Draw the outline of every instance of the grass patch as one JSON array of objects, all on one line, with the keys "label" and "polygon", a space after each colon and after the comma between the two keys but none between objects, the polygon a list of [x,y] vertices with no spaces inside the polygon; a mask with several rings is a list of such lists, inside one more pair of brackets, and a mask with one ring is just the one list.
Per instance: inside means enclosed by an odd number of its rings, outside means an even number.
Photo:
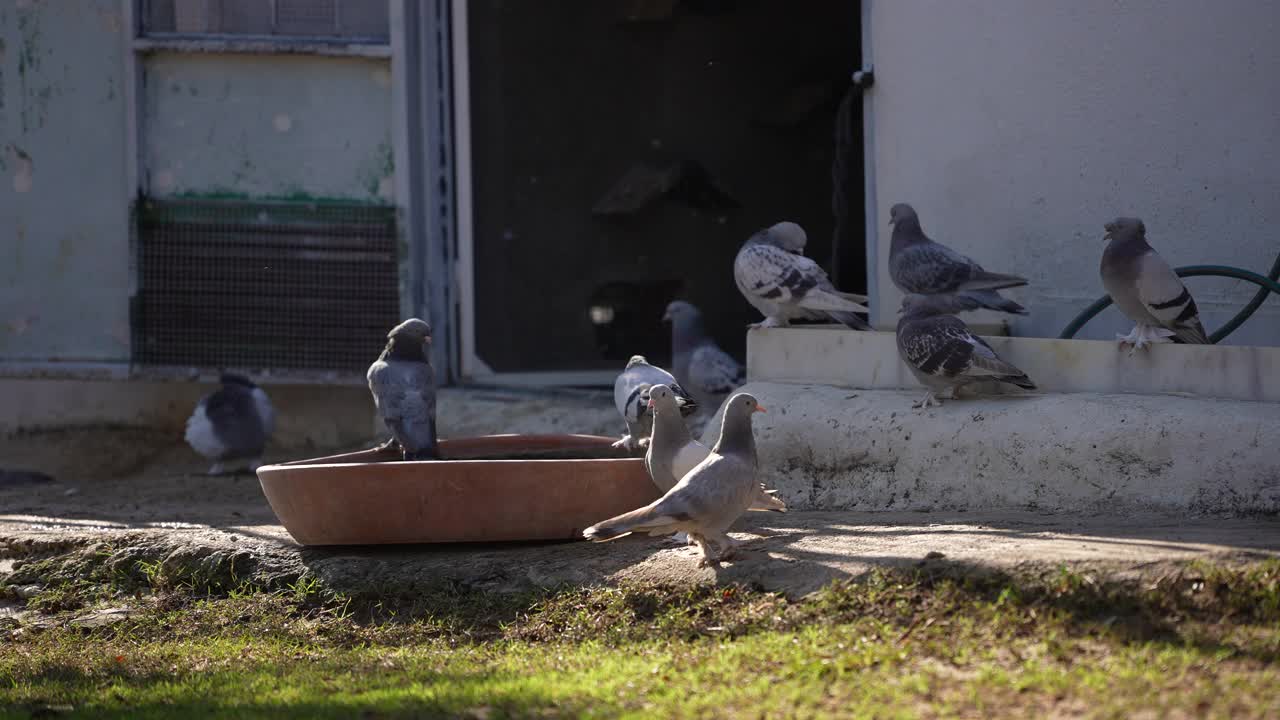
[{"label": "grass patch", "polygon": [[[876,572],[855,582],[837,583],[801,601],[740,586],[596,588],[517,596],[456,591],[409,598],[338,597],[306,577],[269,593],[245,586],[208,594],[196,584],[166,582],[162,568],[126,572],[116,591],[98,590],[73,610],[40,600],[48,627],[0,628],[0,718],[25,718],[37,713],[84,717],[476,717],[617,716],[745,717],[789,715],[863,717],[1047,716],[1136,717],[1275,717],[1280,708],[1280,563],[1272,561],[1242,566],[1189,565],[1160,578],[1125,583],[1065,569],[1033,576],[955,574],[942,569]],[[132,605],[137,614],[107,627],[86,630],[63,622],[103,602]]]}]

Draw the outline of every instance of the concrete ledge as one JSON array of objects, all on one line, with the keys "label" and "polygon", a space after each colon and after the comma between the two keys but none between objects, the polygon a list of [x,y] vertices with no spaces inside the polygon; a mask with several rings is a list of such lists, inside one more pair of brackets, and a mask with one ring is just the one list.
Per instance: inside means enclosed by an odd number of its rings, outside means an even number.
[{"label": "concrete ledge", "polygon": [[[18,379],[0,378],[0,394],[5,400],[0,406],[0,433],[32,428],[89,425],[133,425],[170,429],[180,439],[186,421],[200,397],[218,387],[215,382],[191,382],[118,380]],[[302,446],[337,447],[367,440],[374,431],[374,408],[367,388],[358,386],[268,385],[264,387],[277,411],[277,425],[271,445],[290,447]]]},{"label": "concrete ledge", "polygon": [[[1156,345],[1131,357],[1114,342],[983,336],[1001,356],[1027,373],[1042,390],[1054,392],[1135,393],[1188,393],[1211,398],[1280,402],[1280,347]],[[753,380],[808,382],[871,389],[901,389],[921,387],[899,358],[893,332],[854,332],[832,326],[752,329],[747,338],[748,379]]]},{"label": "concrete ledge", "polygon": [[[1274,445],[1280,436],[1280,404],[1159,396],[1078,393],[996,397],[953,401],[927,411],[911,410],[917,392],[840,389],[832,386],[752,382],[742,389],[754,394],[769,411],[756,417],[756,437],[763,478],[796,510],[874,510],[955,511],[1029,509],[1047,512],[1106,512],[1245,513],[1280,511],[1280,454]],[[854,339],[867,333],[841,333]]]}]

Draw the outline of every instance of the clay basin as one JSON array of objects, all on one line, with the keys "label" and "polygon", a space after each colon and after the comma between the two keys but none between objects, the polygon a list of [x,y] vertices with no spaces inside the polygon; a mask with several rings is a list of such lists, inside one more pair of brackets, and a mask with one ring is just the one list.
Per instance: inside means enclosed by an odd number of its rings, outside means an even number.
[{"label": "clay basin", "polygon": [[594,523],[653,501],[659,496],[640,459],[610,447],[613,438],[584,435],[493,435],[440,440],[442,460],[403,462],[396,451],[370,450],[259,467],[257,474],[271,508],[292,537],[301,545],[338,545],[551,540],[581,539],[581,531]]}]

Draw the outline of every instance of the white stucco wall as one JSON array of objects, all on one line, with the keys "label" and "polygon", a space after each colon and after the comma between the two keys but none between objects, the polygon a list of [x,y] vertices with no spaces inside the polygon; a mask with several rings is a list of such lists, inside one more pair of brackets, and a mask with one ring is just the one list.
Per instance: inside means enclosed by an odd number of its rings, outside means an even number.
[{"label": "white stucco wall", "polygon": [[393,201],[390,61],[385,59],[291,55],[241,55],[168,52],[147,57],[144,64],[146,84],[143,130],[144,166],[149,193],[159,197],[179,195],[306,199],[322,198],[387,203]]},{"label": "white stucco wall", "polygon": [[0,2],[0,360],[126,361],[129,353],[129,268],[128,191],[125,185],[125,103],[123,95],[124,43],[119,0],[86,0],[82,2]]},{"label": "white stucco wall", "polygon": [[[908,201],[918,209],[926,232],[995,270],[1028,276],[1031,286],[1011,293],[1032,312],[1011,322],[1014,335],[1056,336],[1078,311],[1103,294],[1097,271],[1104,222],[1121,213],[1143,217],[1152,243],[1172,265],[1229,264],[1265,274],[1280,251],[1280,41],[1280,4],[1263,0],[1076,0],[1069,2],[1014,0],[864,0],[876,84],[866,95],[874,131],[872,143],[879,321],[892,323],[901,298],[887,276],[889,206]],[[1244,283],[1195,278],[1188,282],[1210,331],[1229,319],[1256,289]],[[1258,314],[1227,342],[1280,345],[1280,299],[1273,296]],[[1088,325],[1081,337],[1103,338],[1128,328],[1113,307]]]}]

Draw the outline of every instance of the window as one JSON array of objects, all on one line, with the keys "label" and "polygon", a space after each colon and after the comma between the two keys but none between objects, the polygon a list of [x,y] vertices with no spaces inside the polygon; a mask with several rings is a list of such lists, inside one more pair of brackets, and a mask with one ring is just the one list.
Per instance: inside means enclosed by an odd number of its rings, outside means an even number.
[{"label": "window", "polygon": [[227,36],[276,39],[304,39],[348,43],[357,42],[388,43],[388,0],[141,0],[141,33],[145,37],[184,36]]}]

